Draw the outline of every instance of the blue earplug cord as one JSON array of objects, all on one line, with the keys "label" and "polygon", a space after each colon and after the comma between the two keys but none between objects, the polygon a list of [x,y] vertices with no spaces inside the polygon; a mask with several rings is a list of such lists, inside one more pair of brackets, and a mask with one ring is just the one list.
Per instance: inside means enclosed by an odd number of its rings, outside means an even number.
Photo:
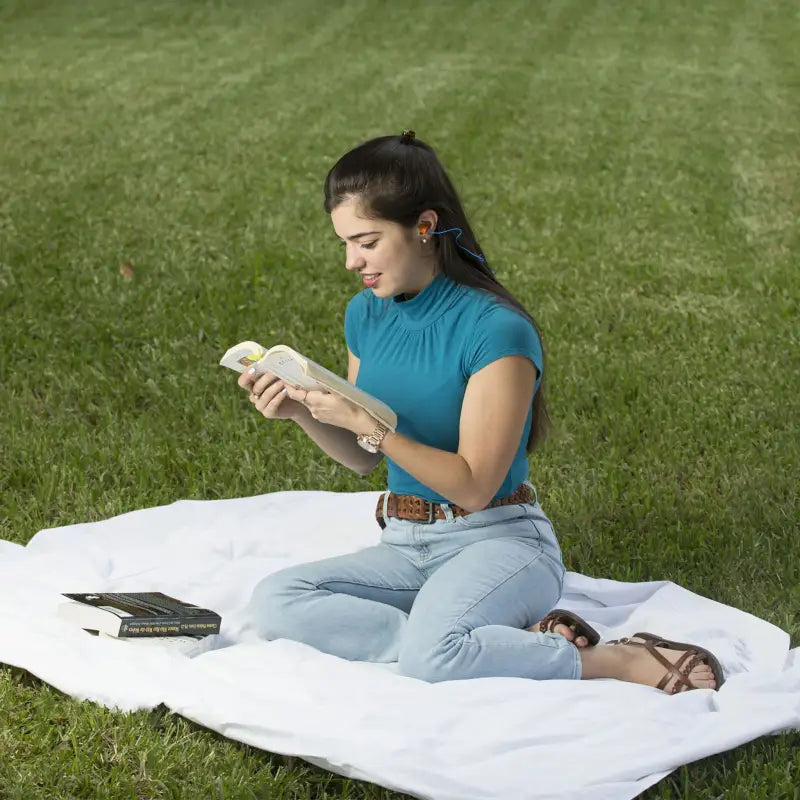
[{"label": "blue earplug cord", "polygon": [[458,232],[455,239],[457,246],[480,261],[485,263],[485,258],[482,256],[471,251],[464,246],[460,245],[458,241],[463,232],[461,228],[454,227],[443,231],[432,231],[430,235],[441,235],[455,231]]}]

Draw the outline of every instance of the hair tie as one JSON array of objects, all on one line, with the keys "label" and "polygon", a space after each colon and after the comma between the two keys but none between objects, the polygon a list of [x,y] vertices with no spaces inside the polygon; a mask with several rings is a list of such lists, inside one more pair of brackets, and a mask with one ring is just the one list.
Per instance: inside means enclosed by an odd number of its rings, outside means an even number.
[{"label": "hair tie", "polygon": [[415,131],[411,130],[404,130],[401,135],[400,140],[402,144],[410,144],[415,138]]}]

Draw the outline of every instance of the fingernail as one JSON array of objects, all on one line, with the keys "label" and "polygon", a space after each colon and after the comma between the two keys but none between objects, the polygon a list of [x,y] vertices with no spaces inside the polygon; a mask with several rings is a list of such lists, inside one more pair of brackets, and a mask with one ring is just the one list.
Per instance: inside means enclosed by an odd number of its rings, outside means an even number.
[{"label": "fingernail", "polygon": [[285,395],[287,393],[287,389],[285,388],[283,388],[282,391]]},{"label": "fingernail", "polygon": [[255,367],[252,367],[247,370],[247,373],[251,375],[255,374]]}]

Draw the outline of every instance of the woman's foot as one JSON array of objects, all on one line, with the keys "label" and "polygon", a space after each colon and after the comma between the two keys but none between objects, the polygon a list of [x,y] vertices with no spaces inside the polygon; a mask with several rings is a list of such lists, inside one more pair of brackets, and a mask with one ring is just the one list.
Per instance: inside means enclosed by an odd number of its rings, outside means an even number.
[{"label": "woman's foot", "polygon": [[582,648],[592,645],[596,645],[600,639],[600,634],[582,618],[572,611],[557,608],[549,612],[544,618],[527,629],[533,632],[553,632],[561,635],[576,646]]},{"label": "woman's foot", "polygon": [[714,658],[707,651],[688,645],[665,647],[655,647],[656,638],[638,634],[617,644],[602,645],[581,650],[582,678],[613,678],[659,688],[668,693],[675,693],[692,689],[715,689],[719,688],[709,657]]},{"label": "woman's foot", "polygon": [[[586,636],[576,636],[576,632],[572,628],[565,624],[561,623],[557,623],[552,627],[552,632],[562,635],[576,646],[580,648],[587,647],[589,643]],[[540,632],[541,621],[526,629],[533,632]]]}]

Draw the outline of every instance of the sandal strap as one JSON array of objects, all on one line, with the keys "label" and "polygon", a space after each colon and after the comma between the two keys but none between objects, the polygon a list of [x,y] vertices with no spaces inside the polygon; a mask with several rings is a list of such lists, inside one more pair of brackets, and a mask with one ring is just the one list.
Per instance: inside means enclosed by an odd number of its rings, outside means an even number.
[{"label": "sandal strap", "polygon": [[[633,641],[627,637],[607,642],[607,644],[621,644],[646,648],[650,655],[660,663],[667,671],[655,688],[663,691],[673,677],[675,682],[670,692],[674,694],[679,692],[698,688],[688,679],[693,668],[704,661],[704,656],[694,648],[687,648],[674,664],[665,657],[656,649],[658,642],[655,638],[646,638],[643,642]],[[684,666],[688,659],[689,663]]]},{"label": "sandal strap", "polygon": [[539,626],[539,632],[545,632],[552,631],[555,625],[555,617],[552,613],[547,615],[540,621]]},{"label": "sandal strap", "polygon": [[[680,683],[687,687],[686,689],[680,688],[678,680],[672,687],[671,692],[673,694],[686,690],[699,688],[689,680],[689,676],[695,667],[704,662],[704,657],[700,654],[696,653],[690,657],[687,664],[680,669],[682,676]],[[683,659],[679,659],[675,666],[680,668],[683,663]]]},{"label": "sandal strap", "polygon": [[693,653],[689,651],[684,652],[674,664],[656,651],[655,646],[649,642],[648,650],[658,661],[664,665],[667,671],[662,679],[659,683],[656,688],[664,690],[672,677],[676,678],[671,691],[672,694],[685,690],[681,686],[685,686],[687,690],[697,688],[688,679],[692,666],[691,664],[683,670],[680,669],[686,661],[692,659]]},{"label": "sandal strap", "polygon": [[568,619],[568,618],[559,613],[551,612],[540,621],[540,632],[553,632],[556,625],[561,624],[565,625],[574,631],[576,631],[577,623]]}]

